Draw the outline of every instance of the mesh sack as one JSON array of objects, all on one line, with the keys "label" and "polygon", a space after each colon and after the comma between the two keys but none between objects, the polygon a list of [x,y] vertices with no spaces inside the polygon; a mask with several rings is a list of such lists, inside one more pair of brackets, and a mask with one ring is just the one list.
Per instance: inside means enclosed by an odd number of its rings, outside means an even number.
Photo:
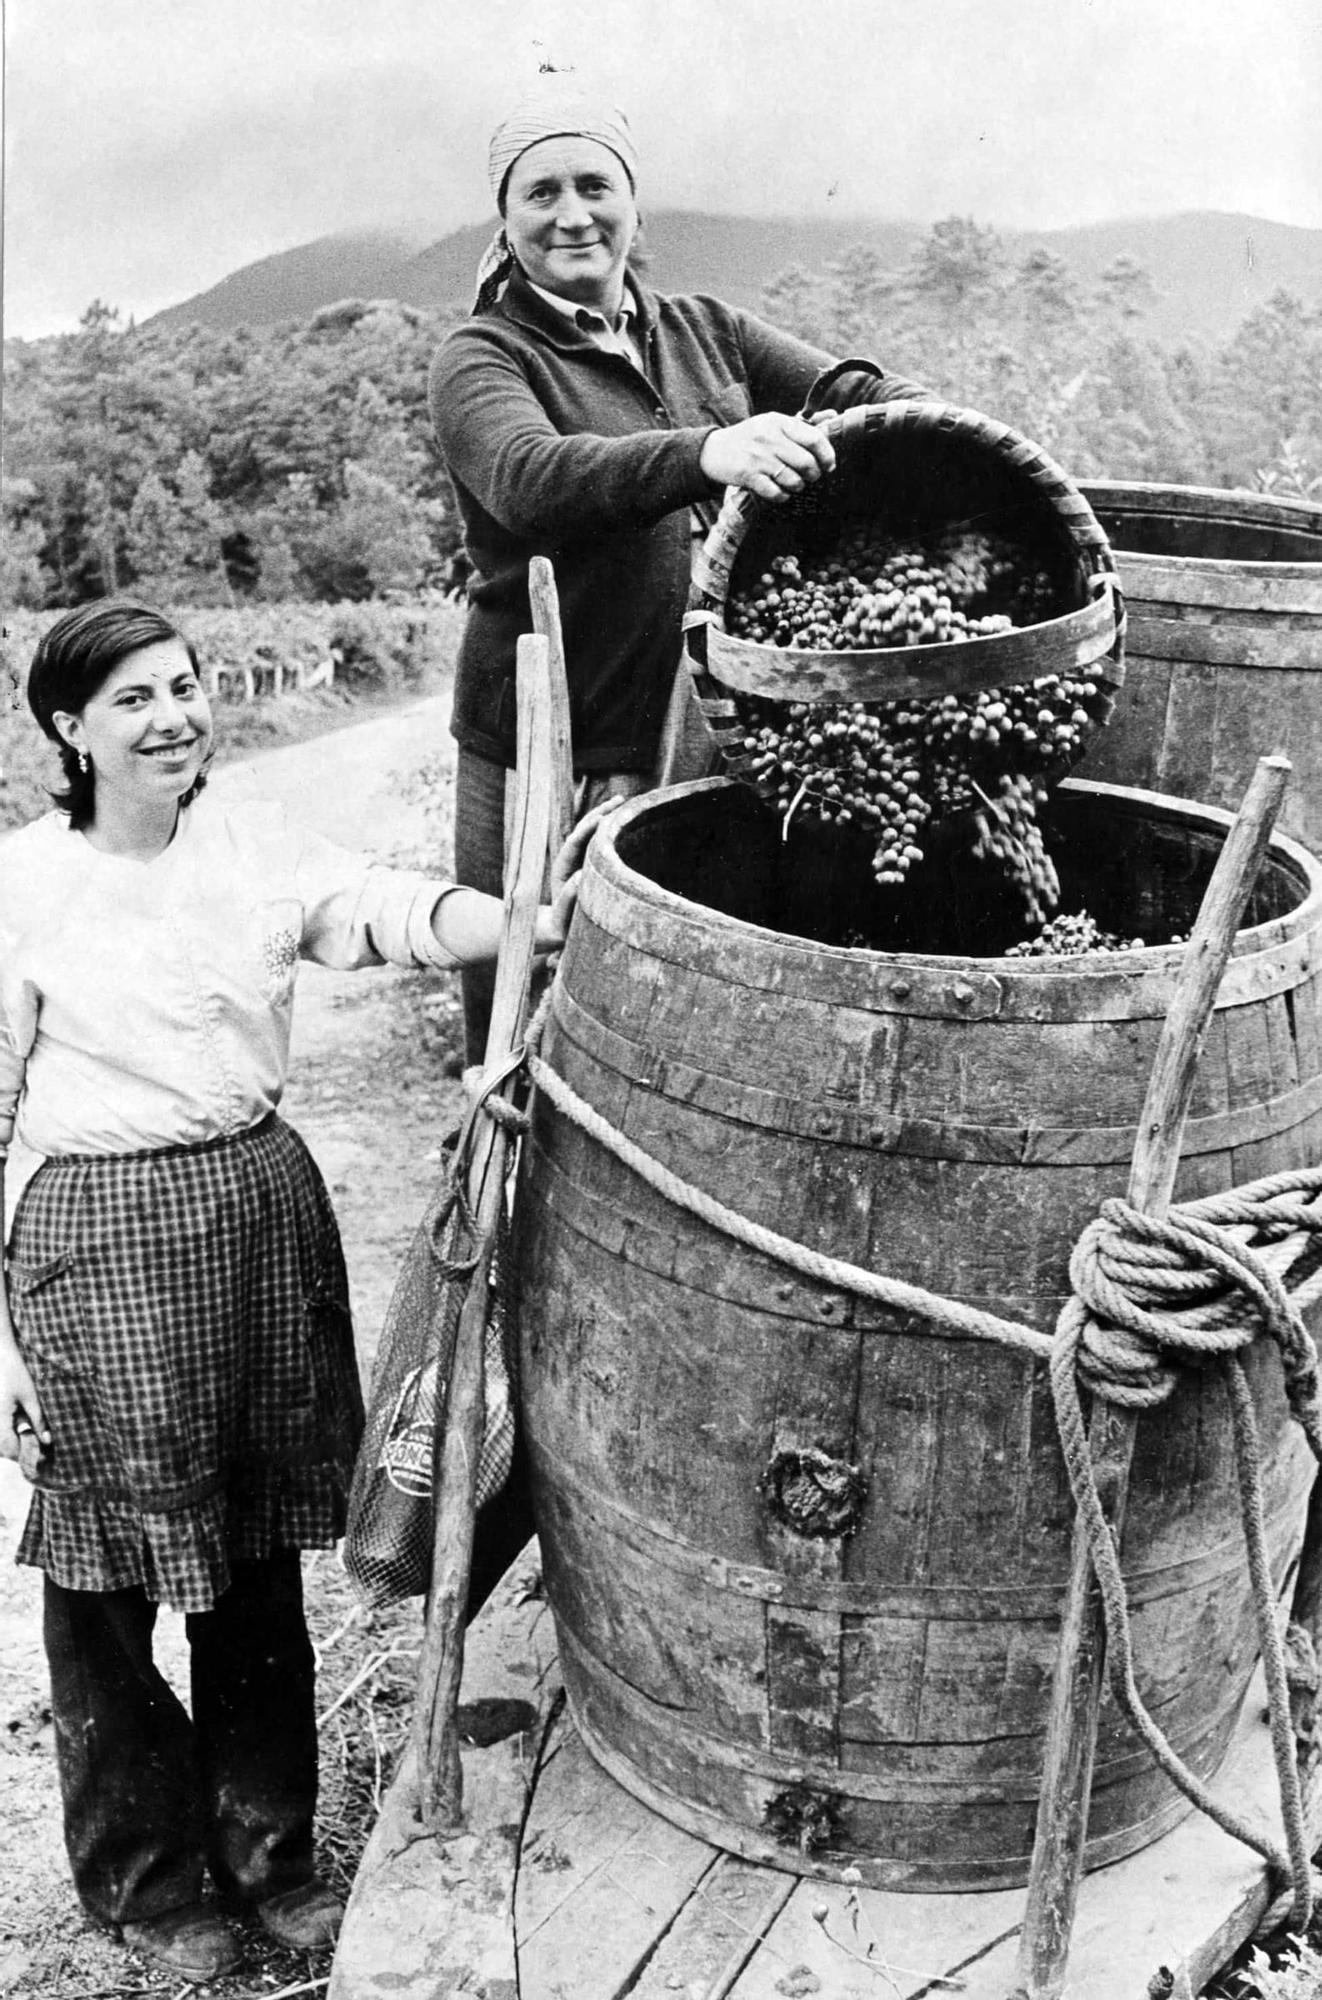
[{"label": "mesh sack", "polygon": [[[463,1189],[467,1163],[460,1150],[448,1177],[431,1202],[409,1246],[389,1306],[373,1370],[365,1434],[355,1468],[343,1554],[344,1565],[359,1594],[373,1610],[426,1591],[430,1577],[433,1537],[433,1477],[439,1428],[445,1419],[450,1375],[459,1318],[481,1260],[483,1244]],[[476,1479],[476,1505],[481,1506],[501,1490],[510,1472],[515,1432],[510,1357],[514,1350],[512,1311],[506,1283],[508,1226],[502,1204],[502,1218],[485,1282],[489,1289],[484,1337],[485,1432]]]}]

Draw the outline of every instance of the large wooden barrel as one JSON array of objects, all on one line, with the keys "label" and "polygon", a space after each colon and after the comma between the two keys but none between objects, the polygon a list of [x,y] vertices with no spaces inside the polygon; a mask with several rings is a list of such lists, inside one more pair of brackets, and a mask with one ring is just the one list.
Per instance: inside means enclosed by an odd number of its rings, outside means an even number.
[{"label": "large wooden barrel", "polygon": [[1279,824],[1322,853],[1322,505],[1247,492],[1100,482],[1082,488],[1111,542],[1128,608],[1126,681],[1108,731],[1099,732],[1079,770],[1084,776],[1151,788],[1223,806],[1238,805],[1258,755],[1283,750],[1296,767]]},{"label": "large wooden barrel", "polygon": [[[655,1808],[734,1851],[823,1876],[854,1864],[874,1886],[960,1890],[1025,1880],[1072,1518],[1044,1366],[807,1280],[670,1205],[539,1093],[521,1181],[518,1259],[523,1395],[546,1572],[575,1720],[600,1761]],[[607,822],[592,849],[545,1039],[546,1060],[584,1099],[655,1158],[740,1212],[812,1247],[1051,1330],[1073,1241],[1107,1195],[1124,1191],[1137,1116],[1179,962],[1169,945],[1081,961],[870,952],[811,941],[820,913],[776,821],[745,788],[719,778],[651,795]],[[1183,1757],[1205,1775],[1221,1761],[1256,1657],[1225,1401],[1218,1378],[1193,1374],[1141,1425],[1124,1544],[1144,1696]],[[1277,839],[1222,989],[1198,1079],[1177,1195],[1188,1199],[1322,1156],[1322,864]],[[1156,939],[1189,928],[1227,822],[1219,813],[1108,786],[1066,785],[1050,814],[1066,897],[1085,883],[1097,920]],[[1087,1861],[1095,1866],[1150,1842],[1188,1810],[1109,1706],[1102,1725]],[[1294,1560],[1312,1462],[1285,1412],[1278,1360],[1258,1342],[1249,1361],[1265,1442],[1267,1520],[1278,1579]]]}]

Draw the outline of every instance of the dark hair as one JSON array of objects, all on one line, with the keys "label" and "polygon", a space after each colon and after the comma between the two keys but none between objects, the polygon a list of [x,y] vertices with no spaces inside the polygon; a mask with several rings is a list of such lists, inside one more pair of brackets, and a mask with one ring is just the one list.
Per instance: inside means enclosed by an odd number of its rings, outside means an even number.
[{"label": "dark hair", "polygon": [[[195,673],[200,674],[199,658],[192,643],[165,614],[141,601],[120,597],[95,601],[64,614],[43,636],[34,653],[27,680],[27,703],[44,734],[57,746],[67,789],[50,794],[59,809],[68,812],[74,828],[89,825],[93,813],[95,782],[93,770],[81,770],[77,753],[61,736],[53,719],[57,712],[79,714],[120,663],[131,654],[146,647],[174,640],[183,645]],[[205,767],[180,803],[187,805],[202,790],[206,776]]]}]

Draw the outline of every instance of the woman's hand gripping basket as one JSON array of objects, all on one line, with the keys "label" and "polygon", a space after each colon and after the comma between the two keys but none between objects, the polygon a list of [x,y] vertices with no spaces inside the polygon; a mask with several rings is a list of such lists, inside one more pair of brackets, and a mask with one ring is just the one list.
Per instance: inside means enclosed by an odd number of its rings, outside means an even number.
[{"label": "woman's hand gripping basket", "polygon": [[1077,487],[1034,443],[981,414],[933,401],[851,408],[822,422],[836,449],[836,469],[791,502],[776,507],[732,488],[694,568],[695,624],[705,628],[705,668],[728,769],[750,781],[775,809],[873,838],[873,870],[882,887],[902,884],[932,825],[973,814],[985,839],[1013,838],[1036,804],[1082,755],[1090,734],[1108,719],[1123,672],[1124,610],[1106,537]]}]

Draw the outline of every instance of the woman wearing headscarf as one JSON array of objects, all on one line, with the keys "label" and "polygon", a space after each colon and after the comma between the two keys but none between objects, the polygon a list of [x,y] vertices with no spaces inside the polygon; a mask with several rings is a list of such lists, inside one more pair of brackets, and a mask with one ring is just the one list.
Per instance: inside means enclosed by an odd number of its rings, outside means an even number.
[{"label": "woman wearing headscarf", "polygon": [[[831,356],[718,299],[654,294],[628,266],[639,225],[637,152],[623,111],[586,93],[571,74],[548,73],[497,128],[489,149],[489,182],[503,225],[483,263],[473,314],[444,340],[433,365],[429,397],[436,436],[454,482],[472,569],[451,728],[458,742],[455,859],[458,880],[497,894],[502,880],[504,772],[514,762],[516,638],[532,627],[526,575],[533,554],[550,557],[557,579],[569,681],[573,756],[581,803],[642,790],[651,782],[677,662],[690,576],[691,514],[733,484],[772,502],[787,500],[833,467],[833,446],[818,427],[793,415]],[[901,376],[849,374],[826,397],[829,407],[924,394]],[[463,974],[470,1062],[483,1055],[491,975],[475,967]]]}]

